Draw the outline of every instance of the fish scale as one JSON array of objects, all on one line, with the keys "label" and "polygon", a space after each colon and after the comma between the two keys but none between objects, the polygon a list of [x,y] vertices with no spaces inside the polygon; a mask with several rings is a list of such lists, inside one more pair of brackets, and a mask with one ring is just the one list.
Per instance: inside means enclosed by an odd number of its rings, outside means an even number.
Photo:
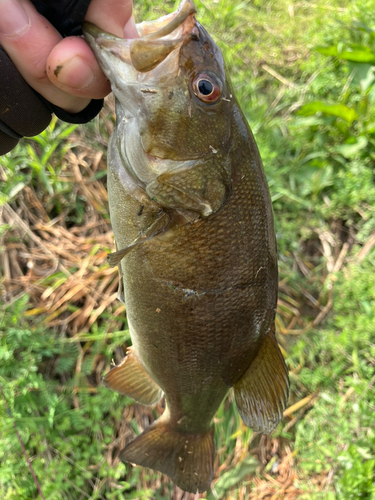
[{"label": "fish scale", "polygon": [[176,13],[138,28],[144,35],[135,40],[123,40],[86,23],[83,31],[111,83],[116,100],[117,124],[109,146],[108,177],[109,204],[117,251],[109,257],[111,264],[118,264],[133,347],[123,361],[105,376],[104,385],[144,404],[155,404],[164,393],[167,408],[159,419],[122,450],[120,459],[167,473],[180,488],[193,492],[207,490],[213,477],[214,444],[212,419],[231,386],[239,412],[245,424],[260,432],[271,432],[280,420],[288,395],[288,373],[274,334],[274,325],[277,297],[277,256],[270,196],[256,144],[233,93],[220,51],[206,31],[195,19],[195,9],[191,0],[184,0]]}]

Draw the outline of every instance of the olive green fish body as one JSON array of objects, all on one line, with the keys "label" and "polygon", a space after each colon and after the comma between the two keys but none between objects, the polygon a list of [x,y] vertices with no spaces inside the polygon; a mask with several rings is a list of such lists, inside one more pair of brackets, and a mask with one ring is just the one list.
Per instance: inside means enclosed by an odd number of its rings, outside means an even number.
[{"label": "olive green fish body", "polygon": [[86,35],[112,84],[117,100],[117,126],[109,147],[108,180],[109,205],[117,252],[110,256],[110,262],[118,265],[133,346],[122,363],[107,374],[105,385],[145,404],[155,404],[165,393],[166,409],[162,417],[123,450],[120,458],[166,473],[182,488],[188,491],[206,491],[212,479],[214,450],[212,418],[231,386],[242,420],[256,431],[269,432],[277,425],[287,401],[288,381],[286,367],[274,336],[274,324],[277,296],[277,257],[270,198],[259,154],[250,130],[234,96],[226,75],[220,51],[204,29],[195,21],[193,4],[186,0],[175,14],[157,22],[144,25],[140,29],[142,36],[137,42],[121,41],[90,26],[85,27]]},{"label": "olive green fish body", "polygon": [[[187,414],[192,421],[200,422],[199,411],[204,416],[201,428],[206,428],[226,393],[249,367],[274,320],[276,302],[277,272],[273,225],[268,192],[256,149],[243,118],[239,114],[238,135],[247,134],[248,140],[245,148],[240,145],[231,152],[235,163],[233,174],[233,193],[225,206],[212,218],[179,224],[160,236],[140,245],[127,255],[122,262],[128,320],[131,327],[133,343],[139,356],[155,381],[159,384],[178,419]],[[109,172],[111,215],[118,248],[126,247],[157,216],[158,207],[141,204],[122,189],[115,172]],[[129,230],[129,224],[134,228],[133,235]]]}]

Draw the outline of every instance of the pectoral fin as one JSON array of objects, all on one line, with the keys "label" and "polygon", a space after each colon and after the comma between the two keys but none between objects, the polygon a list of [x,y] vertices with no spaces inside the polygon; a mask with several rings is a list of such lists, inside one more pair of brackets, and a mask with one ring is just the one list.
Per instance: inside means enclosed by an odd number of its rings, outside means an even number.
[{"label": "pectoral fin", "polygon": [[217,212],[225,202],[229,194],[231,186],[230,178],[227,169],[215,160],[217,158],[205,158],[188,164],[180,168],[161,174],[152,182],[146,186],[146,191],[150,198],[154,199],[162,206],[181,210],[194,211],[205,217]]},{"label": "pectoral fin", "polygon": [[107,260],[111,267],[114,267],[119,264],[122,259],[136,246],[143,243],[159,234],[165,230],[169,224],[170,218],[167,213],[163,212],[161,216],[157,220],[153,222],[151,226],[133,241],[132,244],[127,247],[110,254],[107,256]]},{"label": "pectoral fin", "polygon": [[242,377],[234,386],[234,390],[235,400],[241,417],[244,423],[256,432],[269,433],[275,428],[281,419],[288,399],[289,387],[288,372],[282,355],[273,332],[269,331],[256,358]]},{"label": "pectoral fin", "polygon": [[164,206],[171,208],[179,208],[196,212],[205,216],[211,215],[213,210],[209,202],[198,196],[191,196],[190,193],[187,193],[182,189],[175,187],[160,179],[157,179],[147,186],[146,190],[150,197],[157,200],[157,202]]},{"label": "pectoral fin", "polygon": [[103,379],[103,383],[106,387],[119,393],[127,396],[135,400],[141,404],[149,406],[156,404],[163,396],[163,392],[160,388],[154,381],[138,359],[130,347],[127,355],[121,363],[110,371]]}]

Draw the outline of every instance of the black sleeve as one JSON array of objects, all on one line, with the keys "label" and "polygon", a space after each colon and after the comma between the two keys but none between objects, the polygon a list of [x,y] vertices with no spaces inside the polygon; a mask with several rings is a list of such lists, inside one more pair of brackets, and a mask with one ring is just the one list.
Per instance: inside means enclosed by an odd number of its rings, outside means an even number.
[{"label": "black sleeve", "polygon": [[82,34],[81,26],[89,6],[91,0],[31,0],[38,12],[48,19],[51,24],[59,31],[62,36],[78,36]]},{"label": "black sleeve", "polygon": [[[97,100],[92,100],[86,108],[77,114],[71,114],[52,104],[31,88],[24,80],[4,50],[0,46],[0,155],[4,154],[14,148],[20,138],[24,136],[30,137],[39,134],[48,126],[53,112],[61,119],[70,123],[86,123],[95,117],[103,106],[103,99]],[[50,21],[63,36],[81,35],[81,25],[91,0],[51,0],[47,1],[39,0],[32,1],[39,13]]]}]

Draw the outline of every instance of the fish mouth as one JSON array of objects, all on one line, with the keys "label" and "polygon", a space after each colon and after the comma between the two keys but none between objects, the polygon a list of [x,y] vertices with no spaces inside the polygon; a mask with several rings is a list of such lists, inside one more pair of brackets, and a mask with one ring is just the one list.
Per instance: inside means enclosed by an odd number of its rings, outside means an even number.
[{"label": "fish mouth", "polygon": [[143,22],[136,25],[140,37],[133,39],[124,39],[102,30],[95,25],[88,22],[83,22],[82,29],[86,40],[100,60],[103,51],[111,53],[114,57],[133,66],[140,73],[151,71],[167,58],[170,53],[181,47],[187,38],[200,36],[196,24],[195,14],[196,10],[192,0],[184,0],[176,11],[151,22]]}]

